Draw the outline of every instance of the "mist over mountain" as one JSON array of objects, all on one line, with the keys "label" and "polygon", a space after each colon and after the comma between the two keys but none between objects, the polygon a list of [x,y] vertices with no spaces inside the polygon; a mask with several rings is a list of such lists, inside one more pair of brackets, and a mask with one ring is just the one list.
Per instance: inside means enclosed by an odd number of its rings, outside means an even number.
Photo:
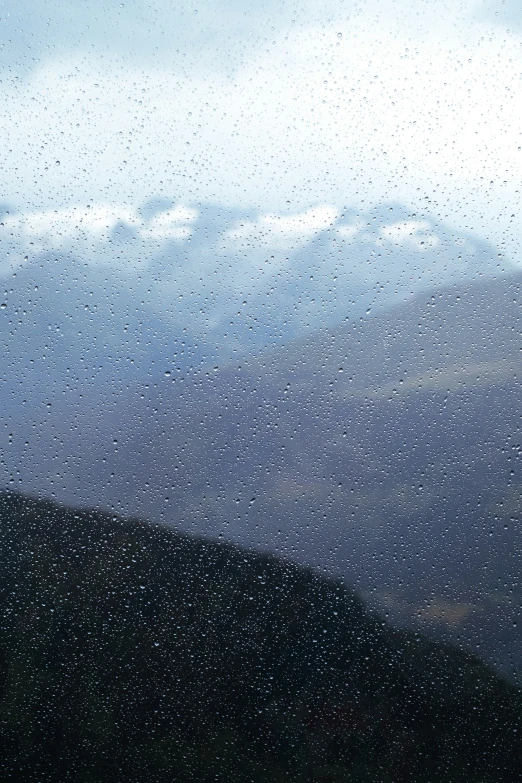
[{"label": "mist over mountain", "polygon": [[514,275],[438,288],[377,315],[366,315],[272,350],[243,356],[236,365],[189,367],[173,361],[142,381],[92,385],[87,395],[78,379],[42,405],[26,406],[4,414],[2,441],[4,484],[80,505],[97,505],[126,514],[140,514],[162,524],[274,552],[345,578],[396,620],[460,640],[514,678],[521,677],[519,572],[522,553],[520,519],[522,478],[520,474],[520,275]]},{"label": "mist over mountain", "polygon": [[522,783],[522,579],[522,328],[522,102],[522,13],[511,0],[436,4],[420,0],[311,0],[307,3],[156,0],[62,2],[4,0],[0,54],[2,180],[0,230],[0,778],[23,783],[174,783]]},{"label": "mist over mountain", "polygon": [[[4,205],[0,229],[2,303],[2,339],[0,347],[4,377],[4,399],[9,407],[63,393],[69,387],[121,386],[137,380],[152,378],[167,370],[174,372],[222,364],[271,346],[283,345],[325,327],[381,311],[424,290],[459,280],[471,280],[505,273],[510,266],[492,246],[468,234],[454,231],[433,216],[415,213],[393,203],[363,212],[322,205],[297,214],[262,214],[203,204],[182,206],[157,197],[134,209],[97,204],[53,211],[16,214]],[[39,380],[46,373],[45,394]]]}]

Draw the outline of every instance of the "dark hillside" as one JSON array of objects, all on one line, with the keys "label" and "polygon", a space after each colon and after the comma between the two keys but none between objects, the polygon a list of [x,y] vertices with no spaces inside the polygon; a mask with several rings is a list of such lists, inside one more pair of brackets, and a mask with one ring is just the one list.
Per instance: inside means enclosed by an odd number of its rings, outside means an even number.
[{"label": "dark hillside", "polygon": [[398,632],[367,612],[359,600],[339,582],[326,580],[314,572],[267,555],[254,554],[226,544],[206,542],[137,521],[129,521],[94,511],[78,511],[4,492],[0,497],[0,704],[1,780],[39,781],[219,781],[442,782],[511,783],[522,779],[522,695],[472,656],[408,632]]}]

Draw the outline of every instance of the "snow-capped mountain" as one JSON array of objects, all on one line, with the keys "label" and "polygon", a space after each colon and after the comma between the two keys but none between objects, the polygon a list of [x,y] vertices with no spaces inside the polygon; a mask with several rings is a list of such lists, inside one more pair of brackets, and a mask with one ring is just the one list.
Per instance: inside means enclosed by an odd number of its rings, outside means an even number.
[{"label": "snow-capped mountain", "polygon": [[196,366],[217,364],[268,346],[284,344],[322,327],[373,314],[423,290],[456,281],[500,274],[507,263],[490,244],[465,233],[458,233],[428,215],[414,213],[394,203],[361,213],[324,204],[295,214],[267,214],[233,210],[211,204],[179,205],[159,197],[135,209],[97,204],[60,210],[18,214],[4,206],[0,223],[0,270],[3,366],[7,388],[29,394],[38,387],[44,371],[47,385],[75,377],[77,382],[118,381]]}]

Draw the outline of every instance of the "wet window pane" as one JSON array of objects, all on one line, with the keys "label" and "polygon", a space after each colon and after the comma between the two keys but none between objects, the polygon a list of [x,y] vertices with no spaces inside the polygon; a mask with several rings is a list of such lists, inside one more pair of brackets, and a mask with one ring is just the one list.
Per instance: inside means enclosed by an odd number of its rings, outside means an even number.
[{"label": "wet window pane", "polygon": [[513,1],[438,5],[417,0],[353,2],[253,3],[40,2],[3,3],[0,56],[2,182],[0,216],[0,779],[19,781],[187,781],[331,783],[514,783],[522,770],[521,508],[521,139],[522,13]]}]

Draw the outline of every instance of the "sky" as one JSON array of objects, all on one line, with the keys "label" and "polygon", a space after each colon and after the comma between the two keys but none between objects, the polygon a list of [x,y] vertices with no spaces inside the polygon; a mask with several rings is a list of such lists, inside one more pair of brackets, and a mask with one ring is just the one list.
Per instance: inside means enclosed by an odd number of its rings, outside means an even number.
[{"label": "sky", "polygon": [[[336,214],[344,207],[366,211],[371,205],[391,201],[431,213],[435,218],[489,241],[515,263],[520,263],[522,154],[522,15],[515,2],[456,2],[313,0],[306,2],[131,2],[15,2],[0,5],[3,38],[0,59],[0,146],[2,150],[3,200],[26,226],[55,214],[55,235],[74,210],[113,215],[114,221],[135,221],[140,203],[161,196],[190,211],[190,205],[211,202],[260,213],[267,220],[298,221],[312,209],[321,215]],[[191,221],[174,221],[176,231]]]}]

